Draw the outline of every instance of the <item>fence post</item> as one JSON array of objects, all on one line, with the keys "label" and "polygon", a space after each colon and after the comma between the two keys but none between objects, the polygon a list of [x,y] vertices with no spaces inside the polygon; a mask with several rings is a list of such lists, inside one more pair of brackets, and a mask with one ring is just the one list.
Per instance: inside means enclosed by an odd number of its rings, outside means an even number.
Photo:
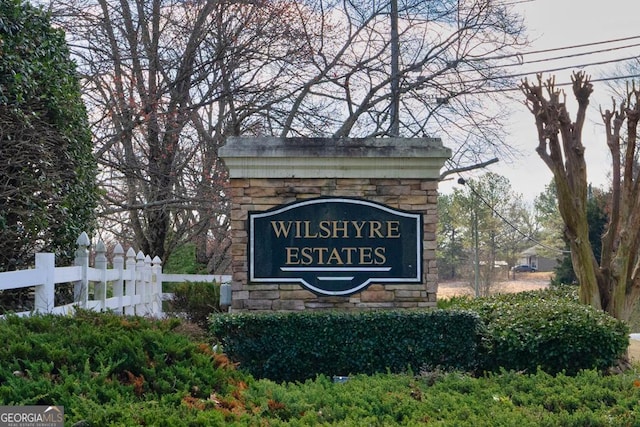
[{"label": "fence post", "polygon": [[113,294],[114,298],[117,298],[117,303],[119,308],[117,313],[122,314],[123,312],[123,300],[124,266],[124,251],[121,245],[117,243],[114,249],[113,266],[114,270],[118,271],[118,277],[113,284]]},{"label": "fence post", "polygon": [[36,268],[40,273],[39,275],[42,279],[42,284],[35,286],[35,302],[34,311],[41,313],[47,313],[52,311],[55,306],[55,284],[54,280],[55,268],[55,255],[52,253],[35,253],[35,262]]},{"label": "fence post", "polygon": [[136,294],[136,278],[137,274],[136,269],[135,251],[130,247],[126,254],[126,267],[127,277],[128,277],[125,281],[125,296],[129,297],[123,312],[128,315],[135,315],[135,308],[132,300]]},{"label": "fence post", "polygon": [[104,310],[106,306],[106,272],[107,266],[106,247],[103,241],[99,240],[96,245],[95,250],[96,254],[94,263],[94,267],[100,271],[100,281],[94,285],[94,299],[98,301],[100,310]]},{"label": "fence post", "polygon": [[152,300],[152,288],[151,286],[152,276],[151,257],[148,255],[145,256],[144,278],[145,298],[145,302],[146,314],[153,314],[153,310],[151,306]]},{"label": "fence post", "polygon": [[81,279],[74,284],[74,302],[78,304],[82,308],[86,308],[88,300],[88,266],[89,254],[88,249],[90,242],[87,233],[83,231],[76,241],[78,246],[76,253],[74,265],[81,267]]},{"label": "fence post", "polygon": [[136,258],[136,293],[140,298],[140,303],[136,307],[136,315],[145,316],[147,312],[145,305],[146,301],[145,276],[145,256],[142,251],[138,251]]},{"label": "fence post", "polygon": [[162,307],[162,292],[163,294],[161,277],[162,275],[162,263],[161,259],[157,256],[155,256],[152,261],[151,288],[152,286],[152,307],[153,315],[157,317],[161,317],[163,312]]}]

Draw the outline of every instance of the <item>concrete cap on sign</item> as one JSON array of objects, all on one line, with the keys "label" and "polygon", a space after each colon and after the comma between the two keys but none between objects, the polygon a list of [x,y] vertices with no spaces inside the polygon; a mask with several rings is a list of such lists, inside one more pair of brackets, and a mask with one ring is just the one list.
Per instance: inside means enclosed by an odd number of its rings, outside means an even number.
[{"label": "concrete cap on sign", "polygon": [[443,146],[440,138],[289,138],[267,137],[230,137],[219,152],[229,170],[231,178],[403,178],[438,179],[444,162],[451,156],[451,150]]}]

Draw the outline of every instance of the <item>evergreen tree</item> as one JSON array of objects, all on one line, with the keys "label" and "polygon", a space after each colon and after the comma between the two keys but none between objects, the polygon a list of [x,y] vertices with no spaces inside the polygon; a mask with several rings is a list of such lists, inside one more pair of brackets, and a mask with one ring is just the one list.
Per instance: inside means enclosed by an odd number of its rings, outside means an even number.
[{"label": "evergreen tree", "polygon": [[465,250],[463,242],[464,236],[464,229],[460,223],[459,203],[455,200],[454,194],[442,194],[438,196],[438,232],[436,236],[438,245],[436,253],[438,265],[438,271],[439,279],[446,280],[458,278],[461,273],[460,266],[467,263],[468,254]]}]

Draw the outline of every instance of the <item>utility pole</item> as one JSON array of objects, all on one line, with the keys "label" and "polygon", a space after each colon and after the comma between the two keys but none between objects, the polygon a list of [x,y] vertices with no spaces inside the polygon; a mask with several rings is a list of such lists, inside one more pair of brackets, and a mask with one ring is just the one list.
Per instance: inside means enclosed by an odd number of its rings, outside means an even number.
[{"label": "utility pole", "polygon": [[476,197],[473,193],[473,216],[474,248],[475,252],[474,261],[474,278],[475,294],[476,298],[480,297],[479,280],[479,254],[478,221],[477,206]]},{"label": "utility pole", "polygon": [[462,178],[458,178],[458,184],[467,185],[471,191],[472,201],[472,230],[474,246],[474,284],[475,296],[476,298],[480,297],[479,274],[479,249],[478,216],[478,202],[477,200],[478,196],[474,188],[468,184],[466,180]]},{"label": "utility pole", "polygon": [[391,6],[390,16],[391,24],[391,86],[390,127],[389,132],[390,136],[399,136],[400,118],[399,120],[400,99],[399,64],[399,43],[398,20],[398,0],[391,0]]}]

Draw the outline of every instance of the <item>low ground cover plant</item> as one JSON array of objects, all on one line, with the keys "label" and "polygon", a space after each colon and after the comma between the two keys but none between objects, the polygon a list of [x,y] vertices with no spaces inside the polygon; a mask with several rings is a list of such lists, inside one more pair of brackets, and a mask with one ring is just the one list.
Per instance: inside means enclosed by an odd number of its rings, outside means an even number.
[{"label": "low ground cover plant", "polygon": [[576,377],[560,374],[553,376],[540,371],[532,374],[501,372],[476,378],[462,373],[425,372],[417,375],[376,374],[372,376],[357,376],[344,383],[332,383],[330,379],[323,376],[301,383],[286,383],[280,384],[265,380],[255,382],[245,394],[246,403],[254,413],[251,419],[258,425],[283,426],[289,425],[304,426],[327,425],[354,426],[407,426],[424,425],[447,426],[533,426],[538,427],[577,426],[613,426],[636,425],[640,423],[639,383],[635,372],[612,376],[602,376],[598,371],[581,371]]},{"label": "low ground cover plant", "polygon": [[[188,337],[173,331],[181,325],[180,320],[156,321],[138,317],[124,317],[111,314],[80,311],[74,316],[33,316],[28,318],[10,317],[0,321],[0,335],[4,344],[0,347],[0,401],[2,405],[61,405],[65,407],[65,415],[72,420],[101,419],[96,425],[106,425],[117,420],[117,425],[139,425],[139,410],[121,411],[122,407],[141,407],[143,402],[156,402],[158,417],[180,420],[180,413],[173,414],[167,409],[187,407],[191,399],[205,399],[214,394],[226,395],[243,385],[244,376],[232,369],[232,364],[222,355],[216,354],[207,343],[192,342]],[[160,425],[150,421],[147,425]],[[149,415],[155,417],[149,407]]]}]

